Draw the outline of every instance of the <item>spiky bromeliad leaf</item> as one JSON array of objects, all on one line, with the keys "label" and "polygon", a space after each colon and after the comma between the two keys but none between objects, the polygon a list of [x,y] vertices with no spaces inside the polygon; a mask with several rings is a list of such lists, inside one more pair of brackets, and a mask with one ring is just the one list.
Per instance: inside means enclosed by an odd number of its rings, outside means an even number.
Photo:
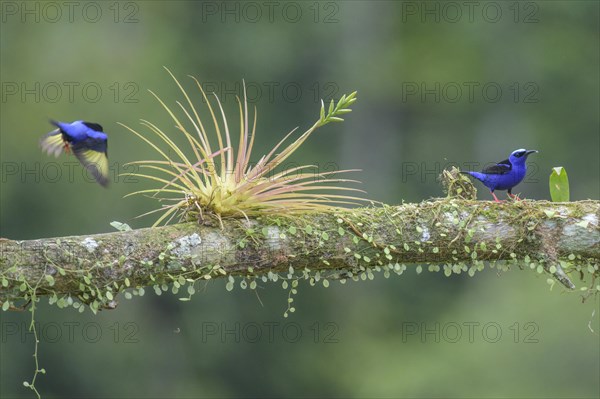
[{"label": "spiky bromeliad leaf", "polygon": [[159,187],[133,192],[127,195],[145,194],[167,203],[159,208],[140,216],[163,211],[155,225],[166,222],[177,216],[181,219],[202,218],[205,212],[219,216],[245,216],[271,212],[288,213],[318,210],[330,210],[341,205],[355,204],[366,199],[343,194],[326,194],[332,191],[363,191],[358,189],[337,186],[336,183],[358,181],[331,177],[335,173],[345,173],[353,170],[318,173],[316,165],[307,165],[276,171],[288,157],[294,153],[316,129],[329,123],[344,121],[340,116],[351,112],[350,106],[356,101],[356,92],[341,97],[337,104],[331,99],[327,112],[322,101],[320,117],[309,129],[284,148],[283,143],[298,129],[293,129],[267,154],[262,156],[256,164],[252,165],[250,159],[255,138],[257,113],[255,107],[251,130],[245,86],[243,102],[236,96],[239,109],[239,143],[236,155],[232,144],[228,121],[219,98],[213,93],[217,107],[215,110],[197,79],[190,76],[202,95],[212,119],[212,132],[214,137],[212,143],[207,129],[189,95],[174,75],[165,67],[177,85],[185,100],[175,102],[181,111],[179,115],[154,93],[150,91],[173,120],[177,129],[185,138],[191,150],[180,148],[163,129],[143,119],[140,123],[147,128],[150,134],[145,135],[125,125],[121,125],[152,147],[159,154],[159,159],[130,162],[148,173],[139,172],[132,175],[159,183]]}]

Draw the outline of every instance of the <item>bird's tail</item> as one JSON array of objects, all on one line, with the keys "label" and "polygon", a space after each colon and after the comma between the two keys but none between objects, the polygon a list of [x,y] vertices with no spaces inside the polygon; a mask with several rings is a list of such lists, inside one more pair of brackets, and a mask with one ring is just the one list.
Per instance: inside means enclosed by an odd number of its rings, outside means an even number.
[{"label": "bird's tail", "polygon": [[478,172],[471,171],[463,172],[465,171],[460,171],[461,174],[466,174],[471,176],[483,182],[485,180],[486,176],[485,174]]}]

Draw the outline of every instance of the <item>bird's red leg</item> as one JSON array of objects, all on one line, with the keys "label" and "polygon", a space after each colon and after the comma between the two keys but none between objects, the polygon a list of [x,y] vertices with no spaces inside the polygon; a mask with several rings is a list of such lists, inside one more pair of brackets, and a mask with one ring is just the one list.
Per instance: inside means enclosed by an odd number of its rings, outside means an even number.
[{"label": "bird's red leg", "polygon": [[493,191],[491,191],[491,193],[494,198],[495,202],[499,202],[497,203],[504,202],[498,199]]},{"label": "bird's red leg", "polygon": [[507,193],[509,194],[507,195],[516,201],[521,201],[522,199],[517,195],[511,193]]}]

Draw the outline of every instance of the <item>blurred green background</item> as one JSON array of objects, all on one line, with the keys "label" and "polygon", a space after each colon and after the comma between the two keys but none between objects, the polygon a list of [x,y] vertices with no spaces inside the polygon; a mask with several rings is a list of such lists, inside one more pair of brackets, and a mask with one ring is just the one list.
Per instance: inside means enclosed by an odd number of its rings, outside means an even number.
[{"label": "blurred green background", "polygon": [[[181,2],[1,2],[0,69],[2,88],[0,123],[1,165],[0,236],[16,239],[108,232],[114,219],[138,227],[150,226],[152,219],[132,219],[155,205],[149,198],[122,198],[126,193],[147,186],[115,177],[109,190],[86,180],[72,157],[50,158],[40,152],[37,142],[50,128],[48,118],[68,121],[82,119],[101,123],[110,137],[109,155],[114,175],[125,171],[124,162],[154,157],[151,149],[116,123],[137,126],[142,117],[168,130],[174,124],[146,90],[153,89],[172,105],[181,97],[163,67],[168,66],[191,91],[190,73],[219,95],[229,113],[236,112],[235,97],[244,78],[259,115],[255,156],[262,154],[294,127],[307,128],[318,118],[319,101],[358,90],[358,100],[345,123],[330,125],[317,132],[292,161],[364,170],[356,175],[371,198],[389,203],[412,202],[442,195],[436,176],[447,165],[483,167],[486,163],[503,159],[516,148],[537,149],[527,180],[518,189],[526,198],[549,199],[548,178],[553,166],[564,166],[569,173],[572,200],[599,199],[600,140],[599,135],[599,3],[586,1],[508,2]],[[96,316],[41,304],[37,316],[42,334],[39,359],[48,373],[37,380],[44,397],[103,398],[148,397],[392,397],[555,398],[600,396],[600,330],[597,298],[582,304],[578,294],[566,294],[530,271],[484,272],[473,278],[426,273],[417,276],[411,269],[404,276],[322,288],[301,285],[294,315],[284,320],[287,292],[271,284],[259,288],[260,301],[252,291],[225,292],[224,281],[211,282],[187,304],[172,296],[149,293]],[[0,397],[33,397],[22,384],[34,372],[32,335],[27,333],[28,313],[1,313]],[[481,200],[491,198],[479,184]]]}]

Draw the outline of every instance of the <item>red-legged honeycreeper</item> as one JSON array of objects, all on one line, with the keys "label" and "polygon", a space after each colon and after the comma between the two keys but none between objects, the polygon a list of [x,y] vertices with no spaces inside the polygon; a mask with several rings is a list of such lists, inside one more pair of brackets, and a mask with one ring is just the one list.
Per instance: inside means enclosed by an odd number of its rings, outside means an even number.
[{"label": "red-legged honeycreeper", "polygon": [[69,123],[50,121],[57,128],[44,136],[40,141],[40,145],[45,152],[57,156],[64,151],[67,153],[72,152],[80,162],[94,177],[97,182],[104,187],[108,186],[109,178],[108,180],[109,171],[107,153],[107,136],[103,131],[102,125],[95,123],[80,121],[76,121]]},{"label": "red-legged honeycreeper", "polygon": [[512,152],[508,159],[501,161],[496,164],[485,167],[481,172],[460,172],[468,174],[481,181],[485,186],[489,188],[493,197],[496,202],[501,202],[496,196],[494,190],[507,190],[510,197],[517,198],[512,193],[512,189],[522,181],[526,174],[527,169],[526,162],[528,156],[533,153],[537,153],[539,151],[533,150],[518,149]]}]

